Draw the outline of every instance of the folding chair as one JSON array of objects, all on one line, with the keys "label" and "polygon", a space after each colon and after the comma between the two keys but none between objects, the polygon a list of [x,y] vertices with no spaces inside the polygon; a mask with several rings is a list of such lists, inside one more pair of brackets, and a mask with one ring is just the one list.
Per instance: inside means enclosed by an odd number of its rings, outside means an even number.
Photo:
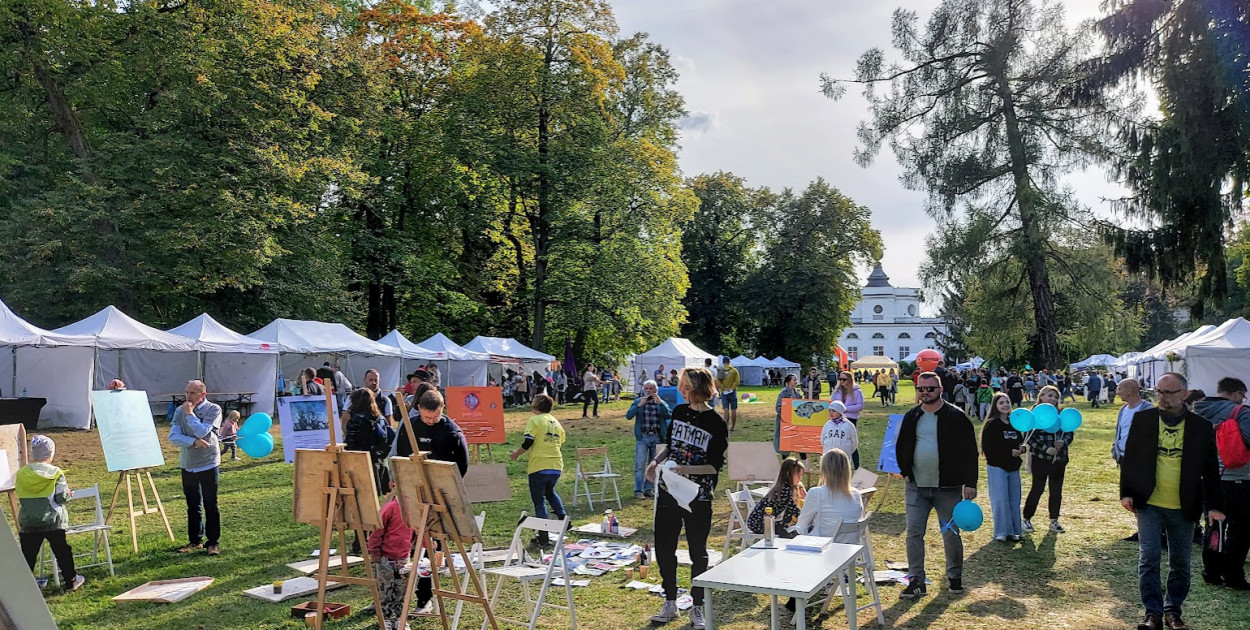
[{"label": "folding chair", "polygon": [[748,529],[747,518],[753,510],[756,503],[750,490],[741,490],[736,492],[726,489],[731,510],[721,558],[728,558],[730,548],[735,538],[741,540],[741,549],[743,550],[754,542],[765,537],[761,534],[755,534]]},{"label": "folding chair", "polygon": [[[528,621],[512,619],[496,615],[497,621],[526,626],[530,630],[534,629],[544,606],[569,610],[569,630],[577,630],[572,590],[572,576],[565,561],[563,541],[570,524],[569,516],[561,520],[527,517],[523,512],[521,520],[516,529],[502,567],[483,569],[484,587],[490,590],[487,581],[491,575],[497,576],[497,582],[490,601],[492,609],[498,610],[496,606],[505,578],[514,578],[520,581],[523,589],[526,612],[530,615]],[[543,564],[540,557],[537,561],[527,560],[522,534],[526,530],[554,535],[554,546],[551,563]],[[568,605],[553,604],[545,601],[548,590],[557,572],[563,581]],[[542,581],[537,599],[531,597],[530,582]],[[481,630],[486,630],[488,620],[484,619]]]},{"label": "folding chair", "polygon": [[[93,534],[93,544],[92,551],[74,555],[76,570],[99,566],[107,566],[110,576],[115,575],[108,535],[111,526],[105,523],[98,483],[89,488],[73,490],[69,502],[88,499],[95,499],[94,521],[68,527],[66,531],[66,537],[77,534]],[[56,584],[60,586],[60,571],[55,558],[49,549],[47,556],[51,563],[52,573]],[[43,546],[41,547],[39,560],[40,572],[43,573],[45,559]],[[78,559],[91,557],[91,563],[85,564],[78,563]],[[103,543],[105,561],[100,560],[101,543]]]},{"label": "folding chair", "polygon": [[[572,505],[576,508],[579,493],[585,497],[590,509],[594,510],[590,486],[590,482],[594,481],[599,484],[598,500],[606,503],[606,488],[609,482],[613,487],[618,510],[622,508],[617,480],[622,475],[612,472],[608,451],[605,446],[595,448],[579,448],[575,450],[576,463],[574,495]],[[603,456],[603,467],[599,470],[593,470],[594,464],[585,460]]]},{"label": "folding chair", "polygon": [[[885,624],[883,610],[874,574],[874,561],[870,536],[868,526],[872,513],[867,513],[858,521],[843,522],[838,530],[838,535],[854,534],[857,538],[854,544],[863,545],[863,550],[852,565],[846,588],[856,588],[857,575],[856,570],[862,570],[866,587],[871,597],[871,601],[858,607],[853,614],[857,614],[865,609],[876,608],[877,623],[884,628]],[[831,588],[829,595],[823,602],[815,602],[821,606],[823,612],[827,612],[838,592],[837,587],[842,584],[842,580],[837,580]],[[846,611],[849,616],[852,611]]]}]

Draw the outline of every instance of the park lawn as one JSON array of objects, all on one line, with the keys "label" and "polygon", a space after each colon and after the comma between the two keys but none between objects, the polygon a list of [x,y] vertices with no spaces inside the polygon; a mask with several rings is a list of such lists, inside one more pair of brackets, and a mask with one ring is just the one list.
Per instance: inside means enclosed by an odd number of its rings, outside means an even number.
[{"label": "park lawn", "polygon": [[[1041,530],[1015,545],[993,542],[983,473],[978,500],[986,514],[986,525],[965,535],[964,596],[950,596],[945,590],[942,549],[934,518],[927,539],[930,595],[917,601],[899,601],[899,586],[881,588],[887,623],[896,628],[1125,628],[1140,614],[1136,583],[1136,545],[1119,541],[1134,530],[1131,516],[1118,505],[1117,470],[1108,457],[1116,410],[1093,410],[1082,400],[1085,423],[1073,444],[1063,507],[1064,534],[1046,533],[1045,502],[1035,522]],[[268,604],[240,595],[246,589],[297,575],[284,564],[304,559],[317,544],[315,528],[291,521],[291,465],[280,462],[281,444],[269,458],[224,463],[221,476],[222,556],[180,555],[171,550],[185,541],[185,516],[174,449],[166,449],[167,464],[155,476],[179,543],[170,543],[157,516],[141,518],[139,555],[131,552],[126,519],[116,519],[112,538],[117,576],[97,568],[84,570],[88,580],[80,592],[65,594],[50,586],[46,596],[53,615],[62,629],[152,630],[238,628],[276,629],[304,627],[288,615],[288,604]],[[623,473],[621,523],[641,528],[634,541],[651,541],[650,501],[633,501],[631,480],[633,449],[632,423],[623,418],[628,402],[601,405],[600,419],[580,419],[580,405],[556,411],[567,429],[566,479],[572,476],[573,448],[608,445],[615,468]],[[661,602],[658,597],[620,588],[626,577],[618,573],[591,579],[591,587],[575,589],[578,623],[586,629],[642,630]],[[1195,577],[1184,615],[1196,630],[1250,628],[1250,595],[1204,585],[1199,576],[1200,557],[1195,550]],[[66,468],[72,487],[99,483],[109,498],[116,478],[106,470],[94,432],[56,432],[59,464]],[[890,487],[873,521],[872,536],[878,569],[888,560],[905,561],[902,486],[897,482]],[[178,604],[113,604],[111,597],[147,581],[203,575],[215,577],[212,587]],[[513,500],[485,505],[487,547],[506,546],[520,512],[531,510],[522,460],[509,464]],[[732,630],[767,626],[768,611],[764,597],[721,592],[716,596],[718,626]],[[739,429],[730,436],[733,441],[772,441],[774,390],[743,388],[760,394],[761,403],[739,405]],[[887,413],[902,413],[909,404],[887,409],[870,402],[859,424],[863,465],[871,468],[877,459]],[[331,600],[352,604],[353,615],[326,627],[353,630],[376,627],[375,618],[360,611],[370,602],[365,588],[354,586],[332,592]],[[495,461],[506,461],[506,452],[517,445],[527,413],[508,412],[508,446],[494,448]],[[711,547],[720,550],[729,507],[722,496],[716,502]],[[815,627],[845,628],[845,615],[840,605]],[[575,526],[598,518],[583,503],[570,510]],[[564,629],[569,620],[551,609],[539,626]],[[903,381],[899,402],[912,400],[910,382]],[[561,481],[560,493],[570,504],[571,481]],[[476,627],[482,616],[471,611],[463,627]],[[412,628],[437,628],[435,620],[413,621]],[[873,613],[859,614],[860,624],[873,623]],[[500,606],[515,616],[518,605]],[[685,586],[688,573],[684,567],[679,574]],[[85,538],[74,543],[82,552]],[[654,566],[650,581],[659,582]],[[689,627],[684,621],[668,627]]]}]

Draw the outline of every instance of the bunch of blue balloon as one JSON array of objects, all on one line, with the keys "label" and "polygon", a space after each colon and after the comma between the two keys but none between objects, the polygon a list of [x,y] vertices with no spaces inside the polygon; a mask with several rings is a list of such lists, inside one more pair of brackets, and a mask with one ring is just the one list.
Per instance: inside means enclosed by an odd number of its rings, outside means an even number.
[{"label": "bunch of blue balloon", "polygon": [[1079,410],[1075,408],[1067,408],[1061,412],[1054,406],[1047,403],[1037,405],[1033,410],[1021,408],[1014,409],[1009,417],[1010,423],[1016,430],[1027,433],[1036,430],[1050,432],[1073,432],[1083,425],[1083,418]]},{"label": "bunch of blue balloon", "polygon": [[272,420],[268,413],[253,413],[240,428],[237,433],[236,444],[248,455],[255,458],[262,458],[268,456],[274,449],[274,440],[268,432],[272,424]]}]

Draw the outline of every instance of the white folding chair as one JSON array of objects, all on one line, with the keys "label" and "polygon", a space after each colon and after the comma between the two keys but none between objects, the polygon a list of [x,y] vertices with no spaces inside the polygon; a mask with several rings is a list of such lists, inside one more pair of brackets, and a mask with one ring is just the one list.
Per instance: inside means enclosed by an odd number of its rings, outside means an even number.
[{"label": "white folding chair", "polygon": [[[845,588],[856,588],[857,569],[862,571],[866,588],[871,596],[871,601],[858,607],[854,612],[847,611],[847,615],[856,614],[866,609],[875,608],[878,624],[884,627],[885,623],[883,610],[874,573],[874,561],[868,525],[873,513],[867,513],[858,521],[843,522],[838,530],[838,535],[854,534],[858,539],[853,543],[862,545],[863,550],[850,569],[849,583],[845,584]],[[843,582],[838,579],[831,588],[829,595],[823,602],[817,602],[826,613],[831,606],[833,599],[839,592],[837,587]]]},{"label": "white folding chair", "polygon": [[[496,621],[525,626],[530,630],[534,629],[544,606],[568,610],[570,630],[577,630],[571,581],[572,577],[565,561],[563,541],[570,524],[569,516],[559,520],[528,517],[523,512],[521,521],[516,529],[503,566],[483,569],[484,584],[489,591],[487,581],[492,574],[498,579],[490,599],[492,608],[498,612],[497,604],[504,580],[508,578],[517,579],[522,585],[526,611],[529,616],[528,621],[496,616]],[[523,532],[527,531],[546,532],[553,537],[554,546],[551,563],[543,564],[540,557],[538,561],[528,560],[523,541]],[[553,578],[559,576],[563,580],[567,606],[546,602],[545,598]],[[530,583],[541,580],[541,585],[537,598],[531,598]],[[482,630],[486,630],[488,620],[483,620]]]},{"label": "white folding chair", "polygon": [[[466,567],[466,572],[460,588],[466,593],[472,582],[471,577],[467,575],[467,571],[475,571],[481,574],[485,567],[483,544],[479,542],[473,544],[469,551],[470,566]],[[464,600],[458,600],[451,626],[452,630],[457,629],[464,605]],[[486,512],[482,511],[474,517],[479,532],[483,530]]]},{"label": "white folding chair", "polygon": [[[606,446],[596,448],[579,448],[575,450],[576,466],[574,481],[575,485],[572,505],[576,508],[579,493],[584,496],[591,510],[594,510],[590,485],[592,481],[598,483],[598,500],[606,502],[606,489],[609,481],[613,488],[618,509],[622,508],[617,480],[621,475],[613,472]],[[595,470],[596,464],[591,460],[603,456],[603,464],[601,469]]]},{"label": "white folding chair", "polygon": [[722,558],[729,558],[729,550],[735,539],[740,540],[740,549],[744,549],[757,540],[762,540],[765,536],[751,532],[747,525],[747,518],[753,510],[755,505],[755,500],[750,490],[741,490],[736,492],[726,489],[731,511],[722,552]]},{"label": "white folding chair", "polygon": [[[74,501],[90,499],[94,499],[94,519],[90,522],[69,526],[66,531],[67,537],[77,534],[93,534],[92,551],[74,555],[76,570],[99,566],[107,566],[110,576],[115,575],[108,535],[111,526],[105,522],[98,484],[91,487],[73,490],[66,507]],[[60,571],[55,558],[49,549],[47,557],[51,562],[52,573],[56,584],[60,586]],[[42,574],[45,561],[44,550],[41,546],[39,563]],[[86,564],[79,563],[78,558],[91,558],[91,562]],[[105,560],[100,560],[101,544],[103,548]]]}]

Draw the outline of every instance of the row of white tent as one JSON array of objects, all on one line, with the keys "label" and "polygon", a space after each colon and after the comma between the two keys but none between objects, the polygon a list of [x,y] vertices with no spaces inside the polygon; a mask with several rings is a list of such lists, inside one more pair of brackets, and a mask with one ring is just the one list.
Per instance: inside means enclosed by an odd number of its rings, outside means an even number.
[{"label": "row of white tent", "polygon": [[384,387],[401,384],[405,374],[432,362],[440,368],[442,385],[485,385],[490,364],[513,364],[518,369],[545,369],[555,357],[533,350],[510,338],[477,337],[462,348],[440,333],[414,344],[396,330],[376,342],[359,335],[342,324],[279,318],[247,336],[230,330],[205,313],[167,332],[145,325],[110,306],[78,322],[48,332],[21,319],[0,300],[0,395],[42,397],[48,399],[40,417],[40,426],[90,428],[90,390],[104,388],[111,379],[120,378],[132,389],[147,391],[155,407],[182,392],[187,379],[200,378],[215,393],[252,393],[253,411],[273,410],[279,378],[294,379],[304,367],[317,367],[326,362],[337,363],[351,382],[360,385],[368,368],[377,369]]},{"label": "row of white tent", "polygon": [[1159,343],[1143,352],[1130,352],[1118,357],[1107,355],[1095,355],[1071,365],[1070,369],[1084,369],[1094,367],[1104,367],[1137,379],[1151,387],[1166,371],[1186,374],[1191,388],[1213,393],[1220,378],[1231,376],[1250,381],[1250,322],[1241,317],[1228,320],[1219,325],[1204,325],[1193,331]]},{"label": "row of white tent", "polygon": [[[631,379],[641,372],[651,375],[662,366],[665,372],[672,370],[680,370],[685,367],[703,367],[706,360],[711,360],[718,367],[722,357],[706,352],[687,339],[672,337],[649,350],[634,356],[628,370]],[[800,364],[778,357],[771,359],[760,357],[752,359],[740,355],[731,359],[731,365],[738,369],[743,385],[762,386],[766,369],[778,369],[785,373],[799,374]]]}]

